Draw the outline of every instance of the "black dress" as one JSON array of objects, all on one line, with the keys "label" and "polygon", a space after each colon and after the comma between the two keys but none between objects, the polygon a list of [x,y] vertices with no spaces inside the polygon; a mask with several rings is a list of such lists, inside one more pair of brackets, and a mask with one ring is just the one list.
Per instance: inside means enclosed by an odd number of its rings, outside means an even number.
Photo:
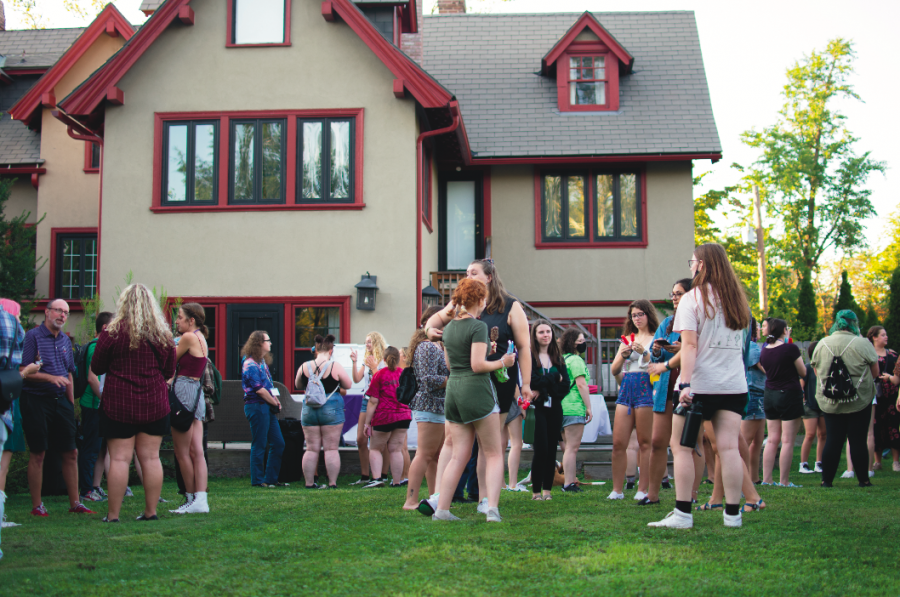
[{"label": "black dress", "polygon": [[[516,301],[513,297],[508,297],[501,312],[489,314],[485,310],[479,319],[487,325],[489,333],[493,328],[497,328],[499,333],[497,340],[496,352],[488,355],[487,361],[501,360],[508,348],[508,342],[514,340],[512,327],[508,323],[509,315],[513,305]],[[509,381],[500,383],[492,373],[491,380],[494,385],[497,395],[500,413],[508,413],[514,399],[516,389],[519,384],[519,372],[518,363],[508,369]]]},{"label": "black dress", "polygon": [[[879,379],[874,382],[880,391],[875,408],[875,425],[874,430],[876,451],[882,451],[889,448],[900,450],[900,414],[897,410],[896,405],[898,394],[898,386],[895,386],[889,381]],[[893,372],[899,356],[891,350],[887,350],[885,356],[878,359],[879,375]]]}]

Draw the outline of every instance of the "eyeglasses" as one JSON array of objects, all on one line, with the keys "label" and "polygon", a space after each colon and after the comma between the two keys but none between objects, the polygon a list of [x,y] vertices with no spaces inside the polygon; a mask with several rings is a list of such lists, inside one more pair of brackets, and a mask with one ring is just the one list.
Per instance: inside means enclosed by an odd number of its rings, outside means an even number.
[{"label": "eyeglasses", "polygon": [[703,261],[701,260],[696,259],[692,259],[688,261],[689,265],[689,268],[693,266],[694,263],[697,263]]},{"label": "eyeglasses", "polygon": [[675,298],[679,298],[685,295],[685,293],[683,292],[671,292],[668,297],[671,300]]},{"label": "eyeglasses", "polygon": [[271,343],[271,339],[267,338],[262,342],[267,343]]},{"label": "eyeglasses", "polygon": [[70,312],[59,308],[47,308],[48,311],[53,311],[58,313],[67,317],[70,315]]},{"label": "eyeglasses", "polygon": [[633,320],[634,319],[640,318],[642,317],[646,317],[646,314],[642,312],[632,312],[631,316]]}]

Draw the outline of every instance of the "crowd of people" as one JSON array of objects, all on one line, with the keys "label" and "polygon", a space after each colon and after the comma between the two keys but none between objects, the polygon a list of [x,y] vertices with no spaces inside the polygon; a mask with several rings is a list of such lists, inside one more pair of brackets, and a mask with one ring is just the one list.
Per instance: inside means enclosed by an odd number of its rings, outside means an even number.
[{"label": "crowd of people", "polygon": [[[744,291],[721,245],[710,243],[697,247],[689,261],[691,277],[675,281],[670,296],[675,312],[662,320],[648,299],[630,303],[610,372],[620,381],[614,421],[611,500],[623,500],[636,481],[629,470],[629,448],[636,439],[638,481],[634,498],[639,506],[660,505],[660,490],[675,487],[675,509],[650,527],[690,528],[704,467],[715,484],[711,498],[696,511],[722,509],[726,527],[741,527],[743,514],[765,508],[758,486],[800,487],[790,480],[796,435],[804,427],[799,473],[821,475],[821,486],[831,487],[846,444],[848,468],[844,475],[865,488],[888,455],[894,471],[900,471],[900,364],[883,327],[874,326],[862,337],[855,312],[839,311],[828,336],[808,347],[806,359],[784,319],[753,320]],[[406,488],[405,510],[416,510],[437,520],[459,520],[450,510],[454,502],[474,501],[488,522],[499,522],[501,491],[528,491],[519,479],[523,417],[533,417],[532,500],[548,501],[562,460],[563,492],[579,492],[577,457],[584,428],[593,418],[584,333],[570,328],[559,336],[553,323],[540,319],[529,323],[522,306],[505,289],[493,260],[485,259],[472,262],[447,306],[428,308],[405,348],[390,346],[378,331],[367,334],[361,366],[354,350],[349,371],[334,359],[334,336],[316,336],[314,357],[298,368],[294,385],[306,395],[300,418],[307,444],[302,464],[305,488],[337,488],[346,391],[363,380],[365,396],[358,421],[357,446],[363,474],[354,484],[368,489],[389,486]],[[210,512],[204,432],[211,417],[210,370],[204,309],[196,302],[179,306],[172,330],[153,294],[139,283],[123,290],[114,313],[98,314],[95,338],[85,348],[80,396],[82,444],[76,451],[75,389],[78,372],[75,349],[63,330],[70,312],[64,299],[49,301],[42,324],[25,333],[18,320],[18,304],[0,300],[0,370],[18,370],[24,386],[0,424],[0,492],[4,486],[12,451],[29,450],[28,485],[35,517],[50,515],[42,500],[43,461],[48,450],[59,452],[71,513],[94,514],[84,502],[108,501],[104,522],[118,523],[132,459],[141,475],[146,499],[139,521],[156,520],[163,478],[159,454],[162,439],[171,433],[184,503],[170,512],[183,515]],[[285,443],[276,417],[283,406],[270,372],[271,339],[265,330],[251,333],[241,352],[244,410],[251,432],[251,485],[277,487]],[[416,423],[419,447],[410,463],[406,432]],[[326,483],[318,484],[319,452],[324,452]],[[669,449],[674,459],[674,480],[666,475]],[[812,468],[809,460],[814,440],[818,442]],[[405,384],[408,395],[402,402],[397,392]],[[106,471],[108,494],[100,488]]]}]

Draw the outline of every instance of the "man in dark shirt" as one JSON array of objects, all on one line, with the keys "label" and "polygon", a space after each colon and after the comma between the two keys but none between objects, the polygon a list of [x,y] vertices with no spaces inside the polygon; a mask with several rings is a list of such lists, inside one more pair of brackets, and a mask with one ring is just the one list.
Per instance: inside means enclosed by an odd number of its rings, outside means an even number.
[{"label": "man in dark shirt", "polygon": [[45,311],[45,322],[26,333],[22,358],[22,366],[41,361],[42,365],[40,372],[31,374],[24,383],[20,403],[24,433],[30,452],[28,471],[28,483],[33,505],[32,515],[49,516],[41,500],[44,456],[48,449],[59,451],[62,457],[63,476],[66,484],[72,513],[93,513],[78,501],[78,484],[73,375],[75,367],[72,343],[62,331],[69,316],[69,306],[63,299],[56,299],[49,302]]}]

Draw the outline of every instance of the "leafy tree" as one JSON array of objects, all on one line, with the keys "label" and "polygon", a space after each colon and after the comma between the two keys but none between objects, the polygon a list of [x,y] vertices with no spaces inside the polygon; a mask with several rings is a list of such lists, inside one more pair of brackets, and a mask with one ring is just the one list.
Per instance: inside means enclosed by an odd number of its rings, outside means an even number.
[{"label": "leafy tree", "polygon": [[881,325],[881,321],[877,311],[870,305],[863,310],[863,314],[860,319],[861,320],[860,327],[861,333],[865,334],[871,327]]},{"label": "leafy tree", "polygon": [[26,226],[30,211],[8,219],[5,212],[15,179],[0,179],[0,290],[0,296],[18,301],[21,305],[21,319],[24,327],[29,327],[29,314],[35,303],[34,281],[38,271],[45,265],[46,260],[38,262],[35,255],[34,244],[36,233],[36,226]]},{"label": "leafy tree", "polygon": [[842,279],[839,290],[838,298],[834,306],[832,317],[832,321],[837,313],[842,310],[851,310],[856,314],[860,321],[862,321],[864,314],[853,296],[851,286],[848,277],[848,272],[845,270],[841,273]]},{"label": "leafy tree", "polygon": [[888,315],[884,323],[884,327],[886,328],[890,345],[895,348],[900,347],[900,265],[893,272],[891,277],[888,304]]},{"label": "leafy tree", "polygon": [[[12,10],[21,14],[26,21],[28,29],[45,29],[48,17],[38,4],[37,0],[6,0]],[[66,11],[72,13],[87,22],[93,20],[111,0],[63,0],[63,6]]]},{"label": "leafy tree", "polygon": [[800,281],[798,299],[798,305],[795,329],[793,336],[800,340],[814,340],[819,337],[818,320],[818,312],[815,293],[813,288],[811,272],[806,271]]}]

